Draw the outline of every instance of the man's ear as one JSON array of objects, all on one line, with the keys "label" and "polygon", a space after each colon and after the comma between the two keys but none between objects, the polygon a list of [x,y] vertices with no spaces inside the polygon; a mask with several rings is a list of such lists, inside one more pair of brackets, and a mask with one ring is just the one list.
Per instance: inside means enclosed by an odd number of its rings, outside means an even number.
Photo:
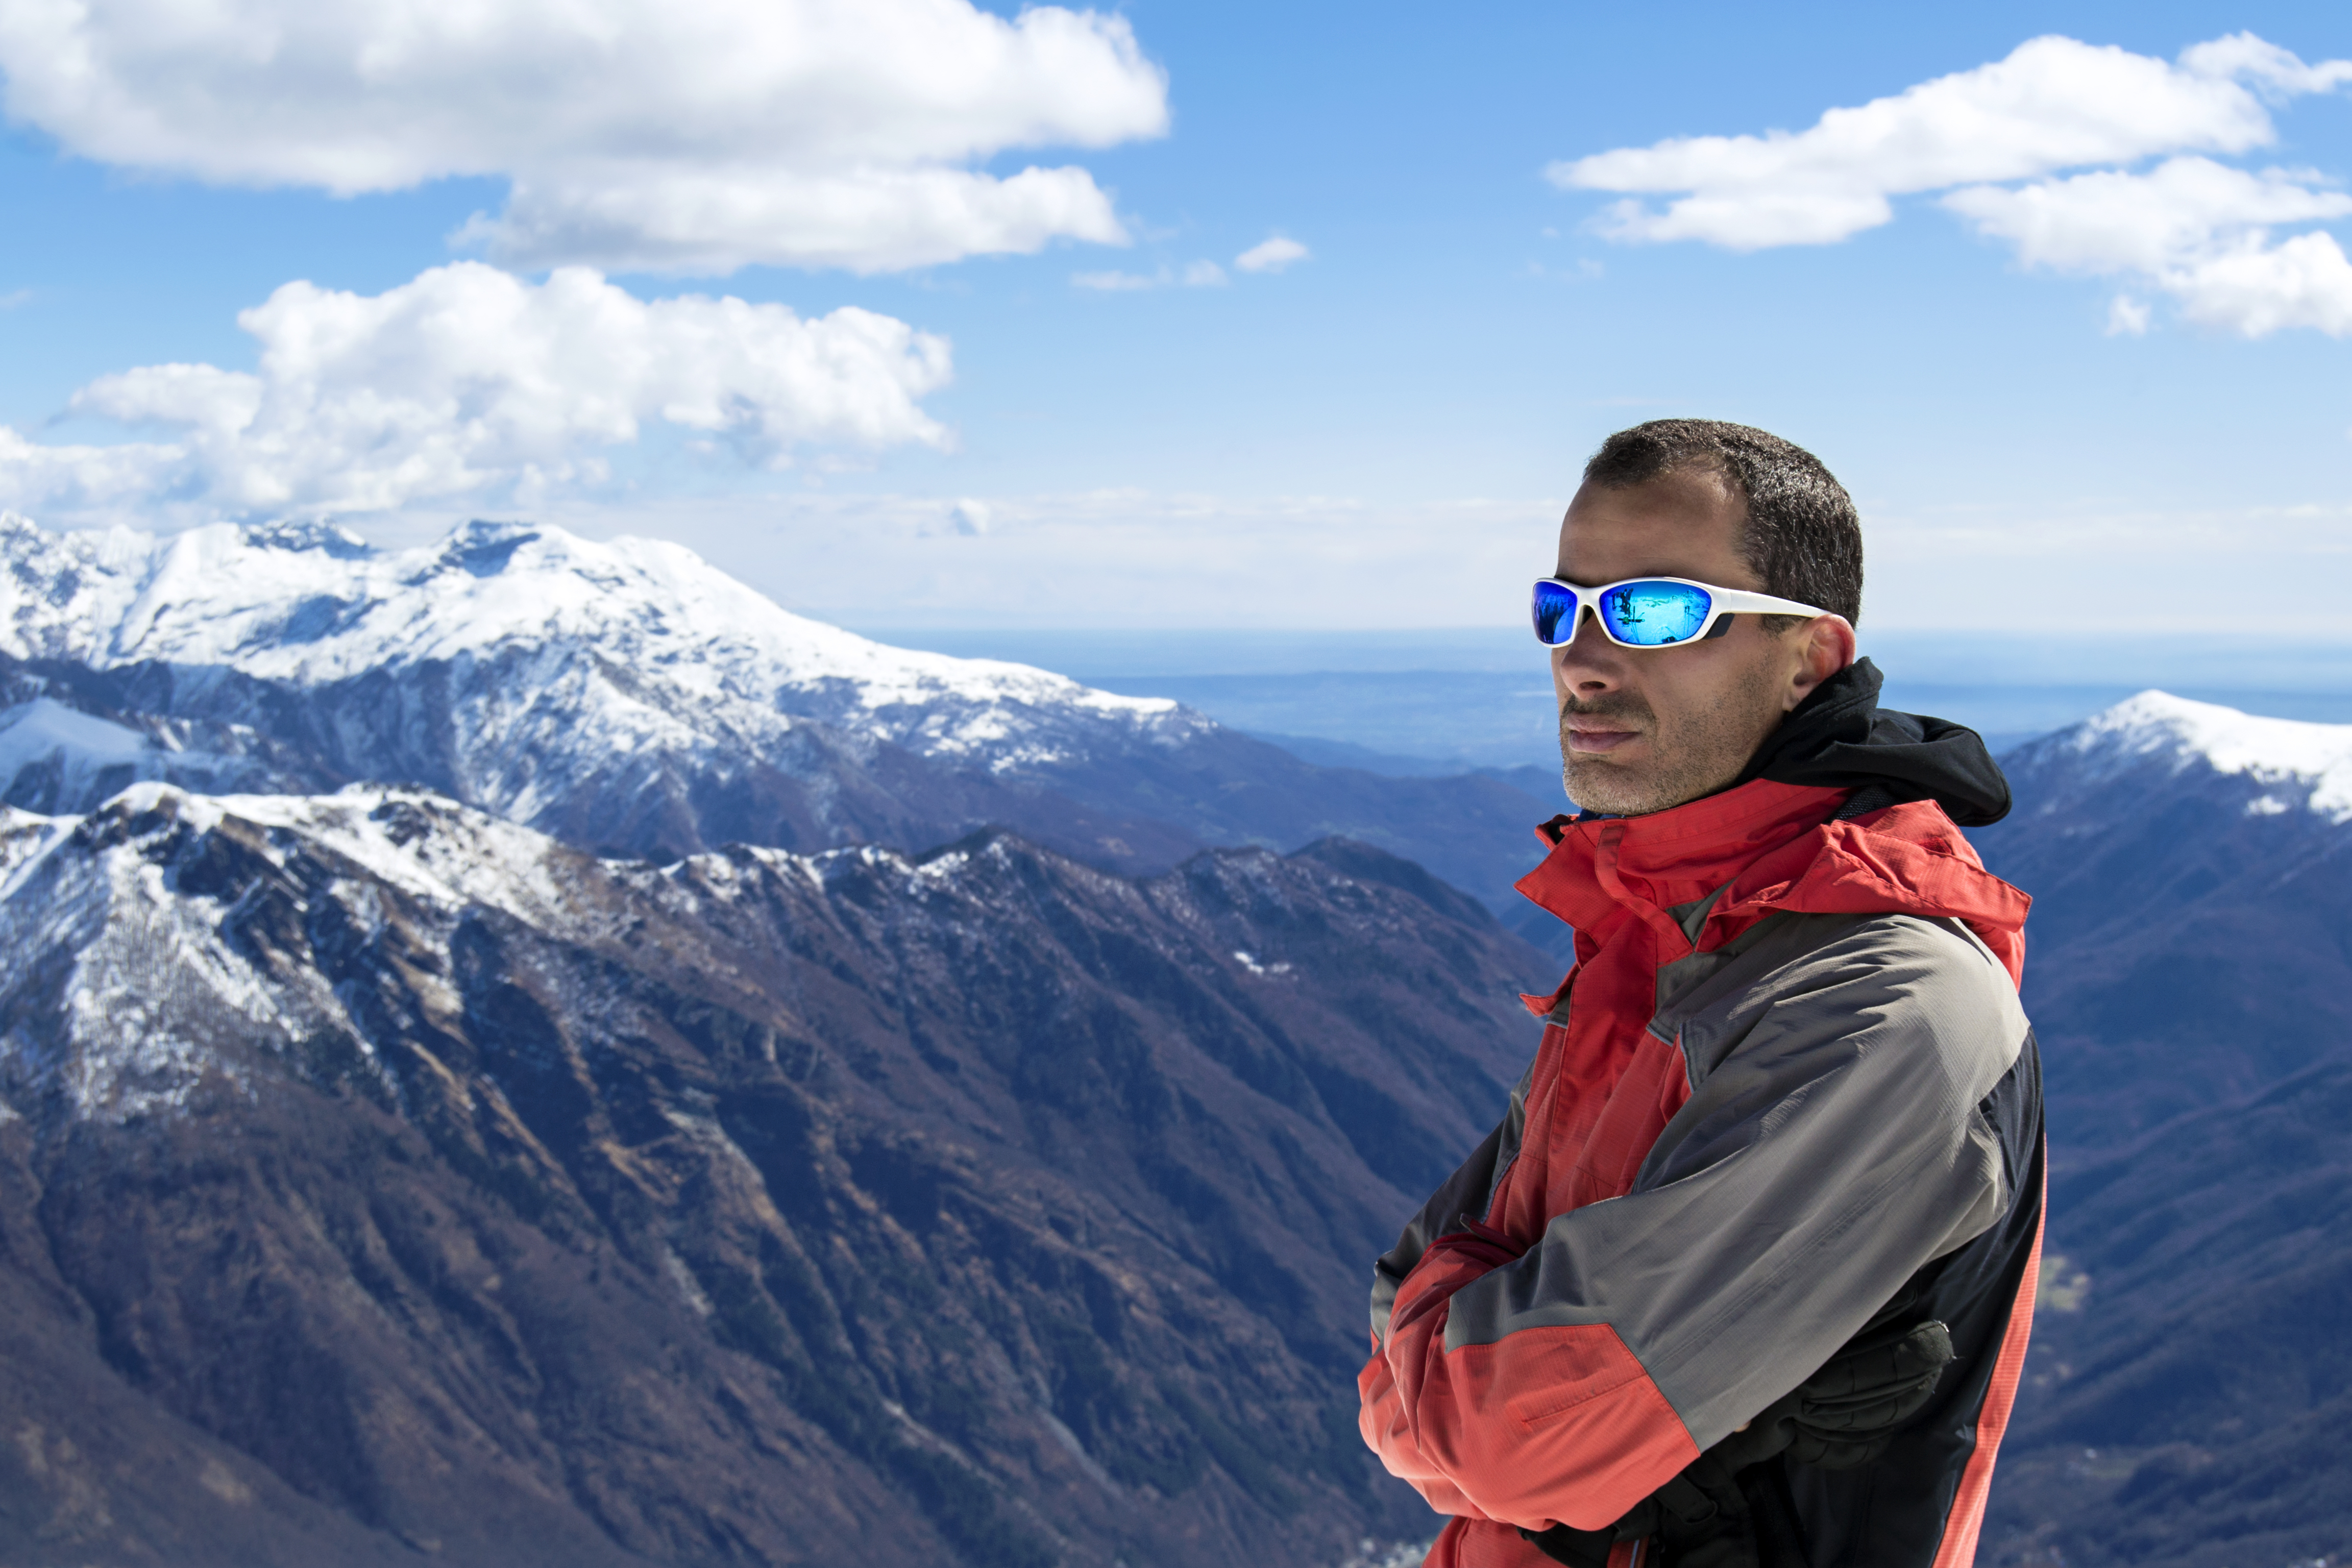
[{"label": "man's ear", "polygon": [[1843,616],[1826,615],[1811,619],[1795,632],[1800,642],[1798,665],[1783,695],[1784,711],[1792,710],[1824,680],[1853,663],[1858,653],[1855,629]]}]

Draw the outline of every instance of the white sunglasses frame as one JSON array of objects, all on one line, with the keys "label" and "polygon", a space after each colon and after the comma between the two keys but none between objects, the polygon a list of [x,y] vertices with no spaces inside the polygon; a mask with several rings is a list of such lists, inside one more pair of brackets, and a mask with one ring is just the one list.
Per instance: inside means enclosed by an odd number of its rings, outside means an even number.
[{"label": "white sunglasses frame", "polygon": [[[1579,596],[1575,619],[1564,642],[1538,642],[1549,647],[1563,647],[1573,642],[1588,614],[1608,639],[1618,646],[1639,651],[1654,651],[1685,647],[1708,638],[1724,616],[1741,613],[1783,615],[1811,619],[1832,614],[1824,609],[1763,594],[1726,588],[1696,580],[1651,574],[1590,587],[1556,576],[1538,579],[1530,591],[1531,624],[1535,595],[1546,583],[1571,589]],[[1709,595],[1709,610],[1693,635],[1673,642],[1654,644],[1631,643],[1616,637],[1599,610],[1600,598],[1614,589],[1644,583],[1666,583],[1696,588]]]}]

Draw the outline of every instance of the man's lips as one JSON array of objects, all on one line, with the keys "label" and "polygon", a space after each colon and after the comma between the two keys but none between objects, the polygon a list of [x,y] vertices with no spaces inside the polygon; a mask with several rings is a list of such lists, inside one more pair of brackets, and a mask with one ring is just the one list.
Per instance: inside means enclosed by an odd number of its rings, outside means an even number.
[{"label": "man's lips", "polygon": [[1577,727],[1572,725],[1567,731],[1570,748],[1576,752],[1602,752],[1612,751],[1638,737],[1639,731]]}]

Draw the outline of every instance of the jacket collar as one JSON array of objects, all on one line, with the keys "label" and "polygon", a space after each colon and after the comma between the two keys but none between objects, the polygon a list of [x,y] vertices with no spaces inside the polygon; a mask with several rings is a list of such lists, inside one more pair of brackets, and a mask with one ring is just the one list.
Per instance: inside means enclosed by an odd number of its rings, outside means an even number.
[{"label": "jacket collar", "polygon": [[1737,784],[1760,778],[1784,784],[1850,789],[1874,785],[1899,803],[1931,798],[1958,824],[1977,827],[2000,820],[2011,808],[2011,791],[2000,769],[1974,731],[1942,719],[1879,708],[1884,676],[1868,658],[1863,658],[1820,683],[1761,743]]},{"label": "jacket collar", "polygon": [[1543,863],[1516,884],[1521,893],[1579,930],[1592,930],[1620,909],[1656,910],[1672,928],[1666,909],[1706,896],[1759,857],[1828,820],[1846,795],[1843,790],[1783,784],[1759,780],[1661,812],[1629,817],[1578,819],[1558,816],[1537,831],[1555,846]]},{"label": "jacket collar", "polygon": [[[2032,900],[1989,871],[1938,804],[1922,800],[1897,805],[1847,822],[1832,820],[1850,791],[1759,779],[1664,812],[1636,817],[1580,821],[1557,817],[1538,831],[1554,846],[1545,861],[1516,884],[1521,893],[1596,941],[1615,921],[1630,918],[1651,930],[1659,963],[1720,945],[1770,912],[1900,913],[1961,919],[2002,961],[2015,981],[2022,971],[2022,924]],[[1722,889],[1694,940],[1671,911]]]}]

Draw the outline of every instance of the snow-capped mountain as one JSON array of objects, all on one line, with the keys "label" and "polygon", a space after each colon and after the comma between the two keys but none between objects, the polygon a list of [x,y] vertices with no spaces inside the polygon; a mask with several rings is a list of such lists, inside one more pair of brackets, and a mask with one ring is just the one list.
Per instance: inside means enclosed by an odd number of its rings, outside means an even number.
[{"label": "snow-capped mountain", "polygon": [[671,857],[737,840],[806,850],[863,841],[920,848],[994,822],[1112,869],[1164,869],[1203,843],[1258,842],[1286,849],[1339,832],[1409,855],[1498,906],[1533,855],[1528,827],[1552,809],[1493,779],[1396,780],[1311,766],[1164,700],[1115,696],[1029,667],[895,649],[789,613],[673,544],[638,540],[592,542],[552,528],[472,522],[429,547],[381,552],[331,526],[214,526],[163,540],[125,532],[54,535],[13,518],[0,527],[0,798],[27,808],[79,812],[142,777],[199,788],[330,790],[348,782],[415,783],[598,851]]},{"label": "snow-capped mountain", "polygon": [[2305,812],[2331,825],[2352,821],[2352,726],[2262,717],[2150,689],[2059,733],[2024,746],[2005,760],[2011,773],[2042,782],[2030,810],[2047,816],[2074,812],[2086,796],[2121,786],[2140,790],[2232,780],[2251,792],[2241,809],[2252,816]]},{"label": "snow-capped mountain", "polygon": [[0,1552],[12,1561],[168,1562],[205,1568],[435,1560],[512,1568],[829,1562],[964,1564],[1339,1563],[1365,1534],[1399,1539],[1426,1517],[1357,1442],[1343,1406],[1361,1324],[1363,1261],[1501,1108],[1532,1029],[1512,994],[1542,963],[1468,899],[1368,847],[1211,851],[1150,880],[1109,877],[998,832],[917,857],[865,846],[806,855],[744,846],[670,864],[597,859],[520,826],[418,790],[357,785],[330,796],[202,796],[150,782],[78,818],[0,811],[0,1394],[15,1426],[0,1479]]},{"label": "snow-capped mountain", "polygon": [[[53,535],[12,514],[0,518],[0,542],[12,572],[0,581],[0,649],[22,659],[65,659],[100,668],[147,663],[234,670],[257,679],[309,689],[428,666],[491,666],[527,652],[534,677],[571,681],[569,716],[580,745],[623,752],[698,743],[760,747],[810,718],[919,752],[1001,770],[1139,742],[1180,740],[1209,723],[1167,700],[1118,697],[1030,667],[897,649],[789,613],[672,542],[627,538],[598,543],[548,526],[472,521],[430,546],[383,552],[332,525],[208,526],[163,539],[127,531]],[[601,663],[594,671],[565,668],[566,656]]]},{"label": "snow-capped mountain", "polygon": [[1507,898],[1548,812],[1495,780],[1394,780],[1317,767],[1161,702],[1020,668],[887,648],[785,613],[675,547],[480,523],[423,550],[384,552],[328,528],[54,536],[15,520],[0,530],[0,1404],[18,1421],[0,1468],[0,1554],[81,1561],[1046,1564],[1344,1559],[1421,1529],[1418,1504],[1376,1476],[1339,1405],[1360,1330],[1362,1266],[1500,1106],[1549,963],[1418,865],[1338,840],[1285,849],[1350,829]]},{"label": "snow-capped mountain", "polygon": [[2024,995],[2042,1044],[2053,1169],[2046,1274],[2066,1285],[2042,1313],[1985,1539],[1985,1561],[2085,1565],[2311,1562],[2352,1538],[2340,1399],[2341,1302],[2352,1272],[2352,726],[2277,721],[2151,690],[2004,756],[2018,805],[2009,821],[1971,834],[1994,869],[2032,893]]},{"label": "snow-capped mountain", "polygon": [[1995,870],[2033,894],[2027,979],[2028,1008],[2052,1048],[2049,1068],[2055,1141],[2106,1146],[2172,1116],[2275,1081],[2352,1040],[2352,727],[2268,719],[2151,690],[2003,757],[2018,805],[2009,821],[1971,835]]}]

